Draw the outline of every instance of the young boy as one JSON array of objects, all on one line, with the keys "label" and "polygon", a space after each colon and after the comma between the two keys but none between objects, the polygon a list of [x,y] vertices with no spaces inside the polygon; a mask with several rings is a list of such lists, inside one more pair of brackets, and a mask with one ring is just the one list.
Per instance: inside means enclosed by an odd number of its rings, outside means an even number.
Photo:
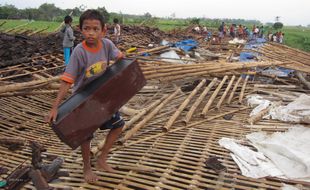
[{"label": "young boy", "polygon": [[120,39],[121,32],[121,28],[119,24],[119,20],[116,18],[115,17],[113,21],[114,23],[114,29],[115,43],[118,44]]},{"label": "young boy", "polygon": [[73,45],[74,47],[74,42],[75,38],[73,34],[73,30],[71,26],[72,21],[72,17],[70,16],[66,16],[64,19],[65,26],[62,30],[61,32],[62,32],[64,37],[63,40],[64,55],[65,65],[67,65],[68,64],[70,59],[70,55],[72,51]]},{"label": "young boy", "polygon": [[[106,30],[103,16],[97,10],[86,10],[81,16],[79,22],[81,31],[85,39],[82,43],[78,44],[74,50],[69,63],[61,79],[62,79],[60,90],[47,119],[48,122],[55,121],[57,116],[57,108],[67,93],[71,85],[74,83],[73,92],[75,92],[103,74],[110,59],[114,59],[116,60],[121,59],[123,55],[110,40],[101,37],[105,35]],[[98,158],[96,165],[97,169],[104,170],[108,172],[115,172],[107,163],[107,159],[108,153],[113,144],[121,132],[124,125],[124,122],[118,112],[113,115],[111,119],[99,128],[102,129],[110,129],[110,131],[106,138],[105,144],[101,150],[101,154]],[[81,145],[82,154],[84,167],[83,168],[85,181],[89,183],[93,183],[99,178],[92,172],[90,160],[90,139],[89,139]]]}]

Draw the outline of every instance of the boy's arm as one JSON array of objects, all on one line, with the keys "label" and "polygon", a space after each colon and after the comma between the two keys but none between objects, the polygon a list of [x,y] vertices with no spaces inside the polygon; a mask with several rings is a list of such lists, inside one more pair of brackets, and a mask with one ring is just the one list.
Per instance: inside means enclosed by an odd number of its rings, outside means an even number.
[{"label": "boy's arm", "polygon": [[112,41],[108,40],[107,39],[107,43],[109,43],[110,48],[108,48],[111,61],[112,60],[117,61],[125,57],[123,53],[118,49]]},{"label": "boy's arm", "polygon": [[61,81],[61,86],[60,86],[58,94],[56,99],[53,105],[47,118],[46,117],[46,122],[50,123],[56,121],[58,110],[57,110],[59,105],[67,94],[68,91],[71,85],[70,83],[63,81]]}]

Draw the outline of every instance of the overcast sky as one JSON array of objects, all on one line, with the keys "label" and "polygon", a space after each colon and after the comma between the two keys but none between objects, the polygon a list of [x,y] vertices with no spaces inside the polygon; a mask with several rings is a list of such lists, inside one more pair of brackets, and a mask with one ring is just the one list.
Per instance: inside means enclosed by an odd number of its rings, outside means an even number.
[{"label": "overcast sky", "polygon": [[147,12],[151,13],[154,16],[165,17],[169,16],[173,13],[180,18],[195,17],[218,18],[233,18],[252,19],[259,20],[264,23],[269,22],[274,22],[276,16],[280,16],[280,21],[287,25],[306,25],[310,24],[310,0],[189,0],[120,0],[52,0],[48,1],[44,0],[0,0],[0,5],[8,4],[12,4],[19,8],[36,8],[44,3],[53,3],[58,7],[64,9],[77,7],[83,4],[88,8],[95,8],[105,6],[109,12],[119,12],[133,14],[143,14]]}]

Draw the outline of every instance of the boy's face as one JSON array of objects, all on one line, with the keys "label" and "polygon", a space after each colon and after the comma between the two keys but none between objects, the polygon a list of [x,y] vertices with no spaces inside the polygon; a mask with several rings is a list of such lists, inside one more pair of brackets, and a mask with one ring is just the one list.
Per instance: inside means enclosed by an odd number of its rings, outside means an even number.
[{"label": "boy's face", "polygon": [[102,27],[100,22],[99,20],[91,19],[92,20],[87,19],[83,21],[82,32],[83,36],[84,36],[86,41],[88,45],[96,45],[99,39],[101,39],[104,35],[105,31],[105,27]]}]

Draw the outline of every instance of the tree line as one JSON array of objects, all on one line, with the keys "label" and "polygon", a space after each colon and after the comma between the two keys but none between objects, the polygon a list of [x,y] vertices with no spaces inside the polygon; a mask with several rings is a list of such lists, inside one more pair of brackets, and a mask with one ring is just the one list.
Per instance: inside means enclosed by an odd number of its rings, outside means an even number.
[{"label": "tree line", "polygon": [[[17,8],[13,5],[1,5],[0,3],[0,19],[25,19],[32,20],[51,21],[55,21],[59,22],[64,20],[64,16],[69,15],[72,11],[72,16],[74,16],[78,17],[81,15],[85,8],[84,7],[86,6],[81,5],[80,7],[76,7],[72,9],[62,9],[55,6],[54,4],[45,3],[36,8],[31,8],[19,9]],[[105,8],[106,7],[98,7],[97,10],[101,12],[105,17],[106,20],[110,19],[109,18],[109,14]]]},{"label": "tree line", "polygon": [[[84,5],[79,6],[72,9],[62,9],[58,7],[51,3],[45,3],[36,8],[31,8],[19,9],[12,5],[7,4],[3,5],[0,4],[0,19],[22,19],[47,21],[51,21],[62,22],[64,17],[72,12],[72,17],[79,17],[85,9],[86,6]],[[143,22],[143,23],[152,25],[156,25],[159,19],[164,20],[168,20],[179,21],[179,23],[184,23],[181,25],[195,24],[199,24],[206,25],[210,27],[217,27],[223,22],[232,24],[253,25],[263,25],[260,21],[256,20],[234,19],[221,19],[199,18],[188,18],[184,19],[176,18],[174,13],[171,17],[161,18],[153,17],[150,13],[146,13],[143,15],[137,15],[108,12],[105,7],[98,7],[97,10],[101,12],[104,16],[108,23],[109,19],[118,18],[120,22],[129,23],[139,23]],[[133,22],[127,22],[127,20],[131,20]],[[282,24],[281,22],[276,24]]]}]

